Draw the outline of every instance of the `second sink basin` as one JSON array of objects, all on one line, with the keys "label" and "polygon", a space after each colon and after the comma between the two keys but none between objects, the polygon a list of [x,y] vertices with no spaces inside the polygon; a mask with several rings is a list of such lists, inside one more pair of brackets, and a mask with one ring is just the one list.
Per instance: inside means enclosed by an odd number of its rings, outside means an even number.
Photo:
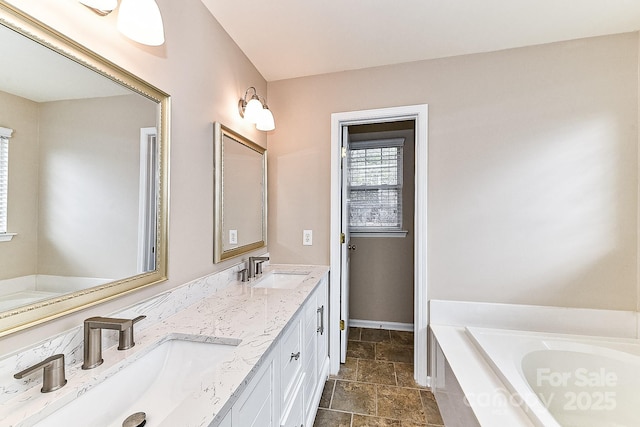
[{"label": "second sink basin", "polygon": [[229,356],[239,342],[217,343],[190,341],[182,339],[169,339],[151,350],[138,359],[76,398],[37,424],[38,427],[83,426],[121,427],[125,419],[136,412],[146,412],[147,425],[158,425],[176,408],[195,391],[199,390],[202,378],[213,371],[217,364]]},{"label": "second sink basin", "polygon": [[308,276],[309,272],[282,272],[272,271],[274,272],[265,273],[263,277],[259,279],[254,286],[254,288],[269,288],[288,289],[292,289],[301,284],[304,279]]}]

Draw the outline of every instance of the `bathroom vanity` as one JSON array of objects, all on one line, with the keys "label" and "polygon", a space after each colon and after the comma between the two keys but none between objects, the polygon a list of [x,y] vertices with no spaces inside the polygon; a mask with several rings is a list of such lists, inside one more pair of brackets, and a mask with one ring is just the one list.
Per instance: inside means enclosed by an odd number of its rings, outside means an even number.
[{"label": "bathroom vanity", "polygon": [[[194,284],[188,284],[133,307],[136,315],[147,315],[136,332],[135,347],[119,352],[116,345],[104,345],[102,364],[94,369],[81,370],[82,361],[75,350],[67,354],[66,386],[49,393],[40,393],[41,375],[33,375],[31,382],[0,404],[0,418],[6,426],[98,425],[120,427],[126,418],[138,412],[146,412],[147,425],[158,426],[312,426],[329,367],[328,351],[327,302],[328,268],[323,266],[270,265],[263,274],[247,282],[231,280],[214,292],[158,321],[153,311],[160,306],[169,307],[194,291]],[[0,362],[0,371],[12,359],[14,372],[24,369],[21,355]],[[230,270],[228,277],[236,278],[239,265]],[[104,342],[113,342],[113,336],[105,331]],[[47,343],[41,343],[32,353],[47,348]],[[130,311],[119,316],[130,316]]]}]

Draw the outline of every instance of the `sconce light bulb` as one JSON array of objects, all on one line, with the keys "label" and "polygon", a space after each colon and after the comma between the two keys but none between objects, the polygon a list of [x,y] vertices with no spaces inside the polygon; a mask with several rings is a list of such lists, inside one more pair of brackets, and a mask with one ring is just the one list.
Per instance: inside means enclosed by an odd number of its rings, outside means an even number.
[{"label": "sconce light bulb", "polygon": [[158,46],[163,44],[165,40],[164,35],[163,23],[159,8],[154,0],[121,0],[118,14],[117,25],[118,30],[127,37],[142,44],[153,46]]},{"label": "sconce light bulb", "polygon": [[274,118],[272,113],[269,109],[265,107],[260,113],[259,119],[256,124],[256,128],[261,131],[270,131],[275,129],[275,125]]},{"label": "sconce light bulb", "polygon": [[262,113],[263,107],[257,96],[253,96],[251,100],[248,101],[245,107],[244,112],[244,119],[253,124],[257,123]]}]

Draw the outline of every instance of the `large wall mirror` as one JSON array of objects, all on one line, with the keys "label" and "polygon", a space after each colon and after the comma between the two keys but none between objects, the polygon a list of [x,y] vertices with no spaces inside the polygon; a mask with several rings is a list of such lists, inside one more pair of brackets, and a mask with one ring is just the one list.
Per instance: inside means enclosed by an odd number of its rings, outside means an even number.
[{"label": "large wall mirror", "polygon": [[214,209],[215,220],[214,251],[214,262],[219,262],[266,246],[267,197],[266,192],[266,149],[231,130],[220,123],[214,123],[215,146],[214,153],[215,204]]},{"label": "large wall mirror", "polygon": [[0,69],[0,128],[0,139],[8,149],[0,158],[0,173],[4,167],[8,181],[0,180],[0,216],[0,254],[0,336],[22,329],[166,279],[167,249],[167,220],[169,96],[124,70],[43,25],[9,5],[0,4],[0,41],[3,63]]}]

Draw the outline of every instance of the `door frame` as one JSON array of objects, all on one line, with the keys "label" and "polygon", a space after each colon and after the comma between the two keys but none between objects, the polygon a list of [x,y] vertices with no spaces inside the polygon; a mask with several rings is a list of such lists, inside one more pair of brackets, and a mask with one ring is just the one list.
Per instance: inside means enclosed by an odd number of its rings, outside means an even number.
[{"label": "door frame", "polygon": [[403,120],[415,120],[415,197],[414,220],[414,378],[421,386],[430,386],[430,379],[428,375],[428,318],[427,251],[428,139],[428,104],[335,113],[331,114],[331,166],[330,249],[330,294],[329,339],[330,371],[334,376],[338,373],[340,366],[340,257],[341,207],[341,149],[342,127],[350,125],[389,122]]}]

